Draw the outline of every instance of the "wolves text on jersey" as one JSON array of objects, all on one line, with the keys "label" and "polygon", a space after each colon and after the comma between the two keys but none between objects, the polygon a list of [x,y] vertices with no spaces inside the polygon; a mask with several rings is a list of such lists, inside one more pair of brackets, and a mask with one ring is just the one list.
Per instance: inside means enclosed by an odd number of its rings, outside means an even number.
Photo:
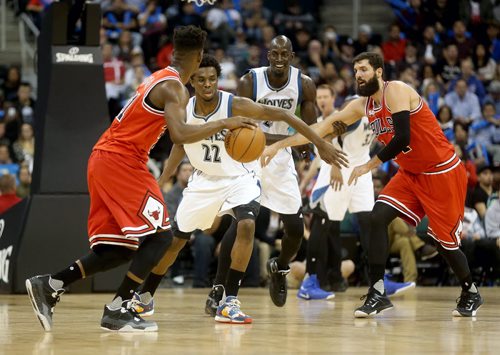
[{"label": "wolves text on jersey", "polygon": [[274,99],[263,98],[257,101],[260,103],[266,105],[282,108],[288,110],[290,110],[293,106],[292,107],[294,100],[293,98],[290,98]]},{"label": "wolves text on jersey", "polygon": [[226,134],[227,130],[223,130],[223,131],[218,132],[213,135],[204,139],[207,141],[212,141],[210,142],[219,141],[224,141],[225,139]]}]

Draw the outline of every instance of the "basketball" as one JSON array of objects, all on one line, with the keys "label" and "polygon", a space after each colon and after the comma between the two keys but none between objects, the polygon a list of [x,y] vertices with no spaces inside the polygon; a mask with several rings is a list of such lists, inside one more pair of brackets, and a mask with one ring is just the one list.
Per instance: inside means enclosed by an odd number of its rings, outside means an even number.
[{"label": "basketball", "polygon": [[225,139],[225,148],[230,157],[239,162],[246,163],[256,160],[261,156],[266,144],[266,139],[263,131],[258,126],[254,129],[242,127],[227,132]]}]

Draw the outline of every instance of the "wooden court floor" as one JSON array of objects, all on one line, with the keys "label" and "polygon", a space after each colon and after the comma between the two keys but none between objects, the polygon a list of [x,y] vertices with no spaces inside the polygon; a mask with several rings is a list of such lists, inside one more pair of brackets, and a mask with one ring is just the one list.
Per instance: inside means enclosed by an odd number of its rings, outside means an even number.
[{"label": "wooden court floor", "polygon": [[238,354],[375,353],[402,354],[428,353],[443,354],[500,354],[500,288],[481,288],[485,301],[476,318],[453,318],[451,312],[459,292],[459,288],[427,288],[421,287],[405,295],[392,299],[395,307],[376,318],[367,320],[353,318],[353,309],[360,304],[359,298],[367,289],[351,288],[345,293],[341,293],[332,301],[304,301],[296,298],[296,290],[290,290],[288,301],[284,308],[277,308],[272,304],[266,289],[243,289],[240,294],[243,310],[254,317],[254,323],[250,325],[233,325],[219,324],[203,313],[204,303],[208,290],[178,289],[163,289],[158,292],[156,300],[156,313],[153,317],[158,323],[159,333],[139,334],[122,334],[106,332],[100,329],[99,325],[103,304],[110,300],[110,294],[64,295],[55,312],[53,332],[44,333],[33,313],[26,295],[0,295],[0,354],[127,354]]}]

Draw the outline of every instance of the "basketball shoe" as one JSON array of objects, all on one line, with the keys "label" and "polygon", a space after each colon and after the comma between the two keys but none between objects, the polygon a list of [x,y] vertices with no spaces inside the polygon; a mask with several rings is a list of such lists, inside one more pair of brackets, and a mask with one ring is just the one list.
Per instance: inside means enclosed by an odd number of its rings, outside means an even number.
[{"label": "basketball shoe", "polygon": [[276,306],[281,307],[286,303],[287,293],[287,286],[286,275],[290,272],[290,268],[283,270],[279,270],[277,262],[277,257],[268,260],[267,265],[267,269],[270,279],[270,284],[269,288],[270,296],[273,302]]},{"label": "basketball shoe", "polygon": [[149,292],[144,293],[140,294],[136,292],[132,298],[132,305],[137,313],[142,317],[146,317],[150,316],[154,314],[154,302],[153,298]]},{"label": "basketball shoe", "polygon": [[336,295],[332,292],[328,292],[320,288],[319,282],[316,275],[312,274],[314,275],[306,276],[301,285],[297,294],[297,297],[306,300],[314,300],[333,299]]},{"label": "basketball shoe", "polygon": [[134,310],[134,301],[130,300],[122,301],[121,297],[117,297],[112,303],[104,306],[104,310],[101,322],[101,328],[105,330],[124,332],[154,332],[158,330],[157,324],[154,322],[145,320]]},{"label": "basketball shoe", "polygon": [[[52,322],[53,310],[56,304],[60,299],[60,295],[66,291],[62,287],[62,281],[52,279],[50,275],[39,275],[27,279],[25,283],[26,287],[33,309],[45,331],[51,331],[52,327]],[[61,283],[59,288],[56,283]]]},{"label": "basketball shoe", "polygon": [[370,317],[388,309],[393,308],[393,306],[391,302],[384,292],[384,294],[380,293],[372,287],[368,290],[368,294],[361,297],[360,299],[365,301],[363,305],[355,310],[354,316],[357,318],[365,318]]},{"label": "basketball shoe", "polygon": [[467,291],[462,291],[460,296],[457,300],[457,306],[455,310],[453,310],[453,316],[458,317],[475,317],[478,310],[484,301],[479,292],[474,293]]},{"label": "basketball shoe", "polygon": [[220,303],[224,296],[224,286],[222,285],[214,285],[211,290],[206,301],[205,309],[205,313],[213,317],[215,317]]},{"label": "basketball shoe", "polygon": [[218,308],[215,317],[215,321],[223,323],[240,324],[247,324],[252,323],[252,318],[242,312],[240,308],[241,304],[239,300],[234,296],[228,296]]},{"label": "basketball shoe", "polygon": [[400,295],[410,290],[415,288],[416,285],[415,282],[404,282],[402,283],[391,281],[385,274],[384,279],[384,286],[386,293],[387,297],[388,296]]}]

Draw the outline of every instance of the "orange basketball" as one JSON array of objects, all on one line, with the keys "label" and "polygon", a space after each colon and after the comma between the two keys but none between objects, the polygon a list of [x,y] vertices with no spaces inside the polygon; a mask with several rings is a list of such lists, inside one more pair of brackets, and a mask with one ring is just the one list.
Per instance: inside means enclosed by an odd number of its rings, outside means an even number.
[{"label": "orange basketball", "polygon": [[260,157],[266,145],[266,139],[263,131],[258,127],[253,129],[241,127],[228,132],[225,137],[225,147],[228,154],[235,160],[244,163],[254,161]]}]

